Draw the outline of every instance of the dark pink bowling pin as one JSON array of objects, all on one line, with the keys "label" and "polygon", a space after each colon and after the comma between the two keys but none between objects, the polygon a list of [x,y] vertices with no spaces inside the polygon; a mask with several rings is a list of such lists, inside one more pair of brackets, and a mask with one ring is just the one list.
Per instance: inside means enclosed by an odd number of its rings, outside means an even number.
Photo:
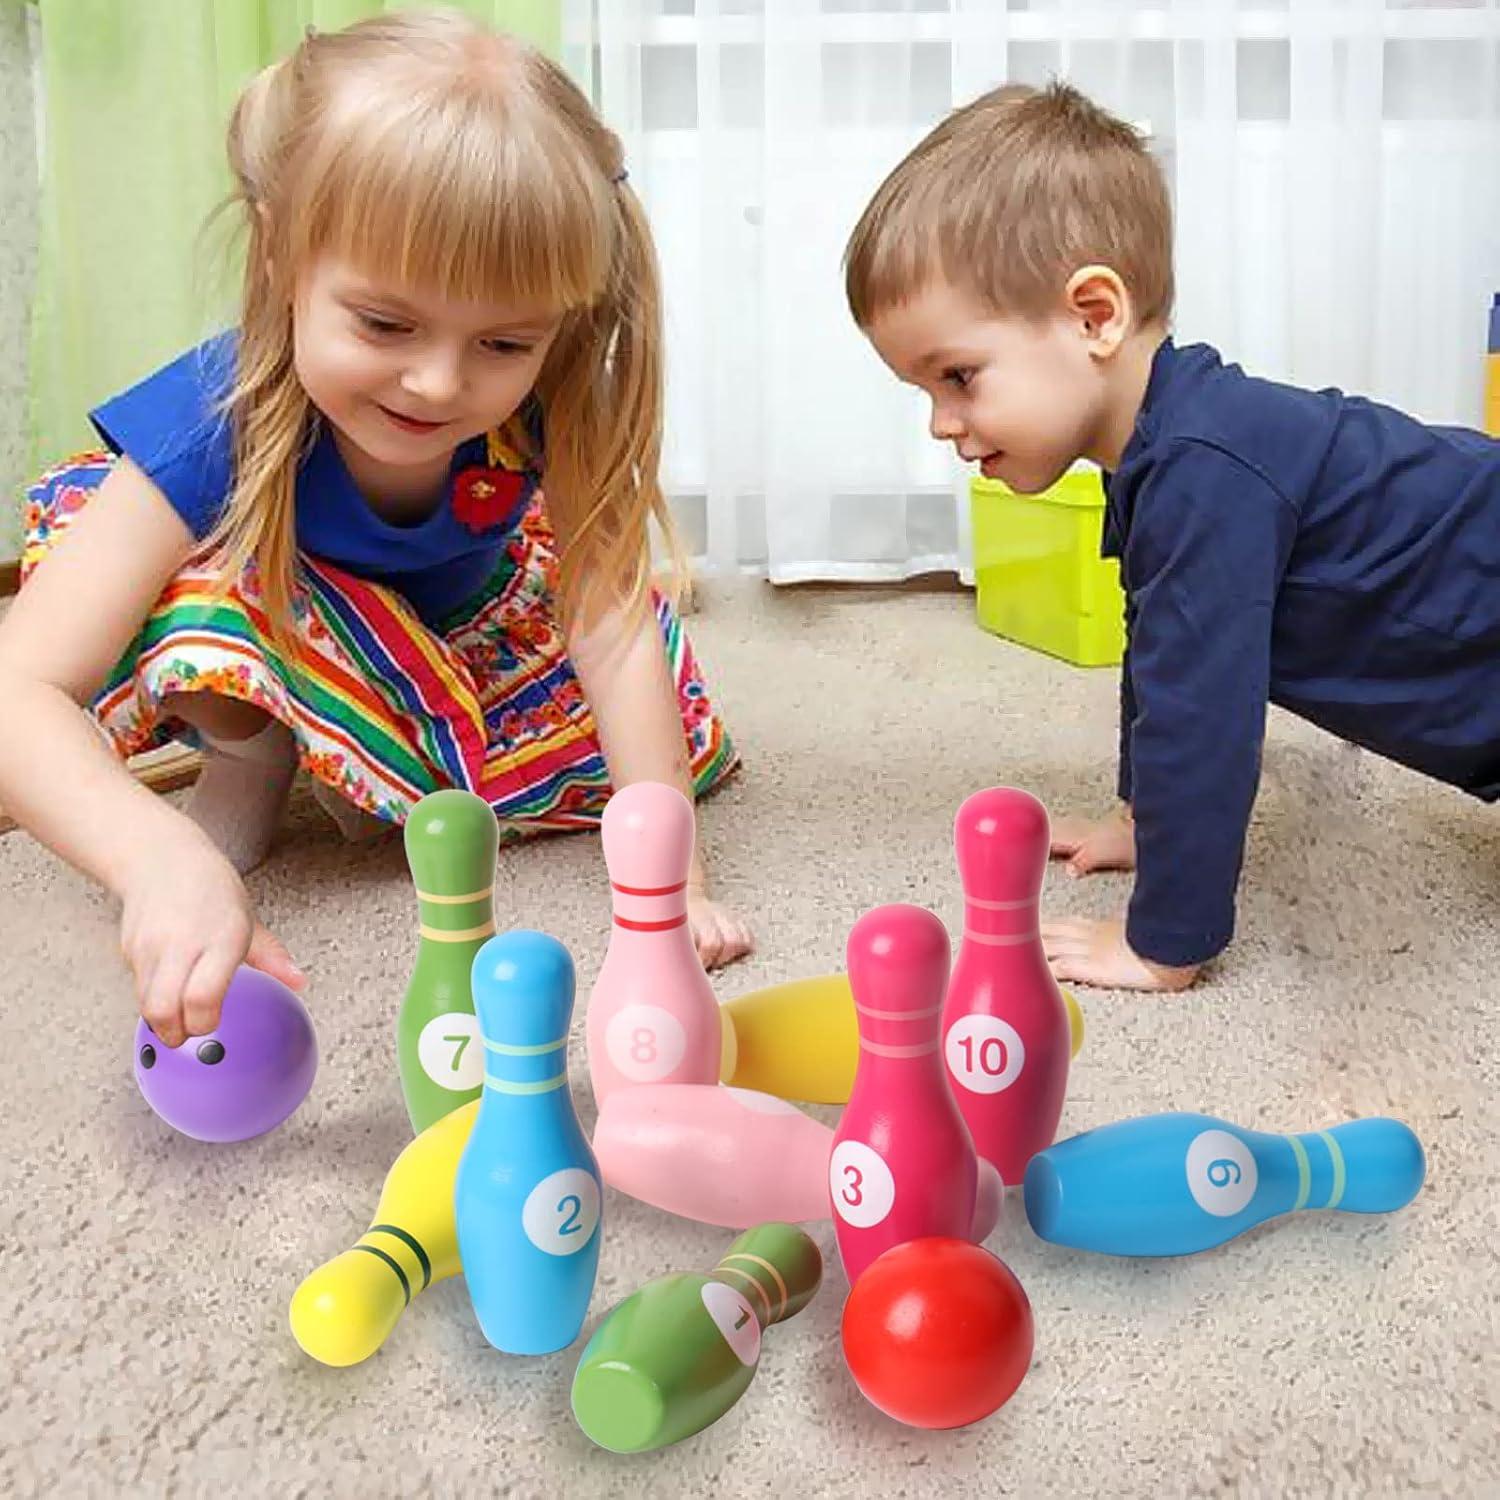
[{"label": "dark pink bowling pin", "polygon": [[942,1018],[943,1051],[954,1094],[980,1156],[991,1161],[1007,1185],[1021,1184],[1029,1158],[1053,1143],[1064,1101],[1070,1053],[1070,1034],[1065,1004],[1045,958],[1039,932],[1039,897],[1049,852],[1049,824],[1045,807],[1027,792],[1003,787],[980,791],[962,803],[955,820],[956,855],[965,897],[964,931]]},{"label": "dark pink bowling pin", "polygon": [[847,943],[847,964],[861,1043],[852,1092],[835,1134],[829,1162],[829,1185],[839,1253],[851,1283],[883,1251],[913,1239],[929,1236],[968,1237],[974,1217],[978,1170],[973,1141],[956,1105],[939,1052],[939,1029],[950,954],[946,928],[932,912],[909,905],[889,905],[869,911],[854,925]]}]

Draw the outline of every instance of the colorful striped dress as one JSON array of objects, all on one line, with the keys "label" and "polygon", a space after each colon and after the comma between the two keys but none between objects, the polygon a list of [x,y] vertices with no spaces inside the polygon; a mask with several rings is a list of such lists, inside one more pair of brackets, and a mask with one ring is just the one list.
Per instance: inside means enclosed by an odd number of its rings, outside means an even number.
[{"label": "colorful striped dress", "polygon": [[[402,591],[302,551],[296,571],[291,655],[274,640],[251,566],[220,595],[216,573],[195,561],[168,585],[91,706],[98,723],[122,758],[195,735],[190,726],[162,711],[166,696],[204,690],[257,705],[292,729],[305,770],[366,812],[399,824],[419,797],[443,787],[475,791],[494,807],[503,840],[595,825],[611,790],[594,723],[568,656],[557,615],[558,559],[525,431],[507,426],[483,440],[484,467],[456,472],[450,502],[459,512],[510,476],[515,506],[493,526],[495,547],[482,555],[476,586],[460,604],[420,611]],[[654,605],[673,676],[696,791],[705,793],[736,769],[737,755],[711,703],[679,620],[664,599]],[[76,457],[46,473],[27,493],[22,578],[25,585],[111,470],[115,455],[101,450]],[[488,535],[480,515],[475,534]]]}]

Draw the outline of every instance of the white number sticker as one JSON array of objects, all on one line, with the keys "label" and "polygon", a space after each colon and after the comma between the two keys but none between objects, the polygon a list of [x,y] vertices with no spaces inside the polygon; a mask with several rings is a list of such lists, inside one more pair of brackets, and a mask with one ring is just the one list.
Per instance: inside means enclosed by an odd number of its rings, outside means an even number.
[{"label": "white number sticker", "polygon": [[945,1041],[945,1057],[952,1079],[970,1092],[989,1095],[1003,1091],[1020,1076],[1025,1063],[1025,1048],[1019,1033],[1004,1020],[985,1014],[970,1014],[959,1019],[949,1028]]},{"label": "white number sticker", "polygon": [[609,1021],[605,1036],[606,1050],[611,1061],[622,1074],[637,1082],[653,1082],[665,1078],[677,1068],[686,1050],[686,1034],[680,1022],[664,1008],[643,1004],[625,1006]]},{"label": "white number sticker", "polygon": [[854,1227],[866,1228],[881,1223],[895,1204],[895,1183],[888,1165],[873,1148],[862,1142],[845,1139],[831,1153],[829,1165],[830,1193],[834,1209],[841,1218]]},{"label": "white number sticker", "polygon": [[419,1064],[428,1078],[442,1088],[456,1092],[466,1092],[480,1087],[483,1083],[485,1050],[477,1018],[472,1012],[449,1012],[434,1017],[425,1024],[418,1037],[417,1050]]},{"label": "white number sticker", "polygon": [[738,1291],[721,1282],[709,1281],[700,1289],[703,1304],[731,1350],[742,1365],[753,1367],[757,1363],[761,1342],[761,1327],[750,1304]]},{"label": "white number sticker", "polygon": [[590,1172],[580,1167],[556,1171],[535,1185],[522,1208],[522,1225],[527,1237],[540,1249],[555,1256],[567,1256],[582,1250],[591,1240],[600,1218],[600,1192],[598,1182]]},{"label": "white number sticker", "polygon": [[1254,1197],[1258,1183],[1258,1172],[1254,1156],[1239,1138],[1223,1130],[1207,1130],[1196,1136],[1189,1146],[1185,1162],[1187,1182],[1194,1199],[1206,1212],[1221,1217],[1230,1217],[1242,1211]]}]

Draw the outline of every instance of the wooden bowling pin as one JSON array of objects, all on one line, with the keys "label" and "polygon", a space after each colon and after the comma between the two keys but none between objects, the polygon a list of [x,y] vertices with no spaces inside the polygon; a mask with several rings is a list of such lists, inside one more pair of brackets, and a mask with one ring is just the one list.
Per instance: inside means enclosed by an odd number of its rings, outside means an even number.
[{"label": "wooden bowling pin", "polygon": [[1408,1204],[1422,1185],[1426,1169],[1421,1144],[1408,1126],[1391,1118],[1371,1117],[1308,1133],[1284,1135],[1248,1130],[1200,1113],[1166,1113],[1117,1123],[1082,1133],[1036,1154],[1025,1173],[1024,1197],[1028,1220],[1040,1238],[1071,1247],[1124,1256],[1172,1256],[1209,1249],[1274,1216],[1301,1210],[1333,1209],[1362,1213],[1387,1213]]},{"label": "wooden bowling pin", "polygon": [[1030,1157],[1053,1141],[1063,1107],[1071,1045],[1069,1022],[1064,1000],[1047,964],[1039,933],[1039,898],[1050,846],[1046,808],[1027,792],[1001,787],[978,792],[962,803],[955,820],[956,853],[965,901],[964,932],[942,1017],[943,1053],[955,1095],[979,1154],[991,1161],[1007,1184],[1019,1185]]},{"label": "wooden bowling pin", "polygon": [[939,1051],[939,1024],[948,974],[949,946],[946,931],[936,915],[915,906],[893,905],[873,909],[858,920],[848,938],[847,957],[860,1038],[860,1055],[851,1097],[836,1130],[829,1165],[829,1186],[840,1255],[851,1284],[883,1250],[925,1236],[967,1237],[973,1223],[977,1188],[976,1156],[970,1134],[955,1104]]},{"label": "wooden bowling pin", "polygon": [[612,888],[613,924],[605,959],[591,993],[587,1013],[588,1061],[596,1100],[601,1107],[616,1089],[644,1083],[714,1083],[720,1078],[724,1040],[717,1002],[687,927],[686,890],[694,839],[693,807],[677,790],[661,783],[640,782],[621,789],[609,801],[602,816],[602,842]]},{"label": "wooden bowling pin", "polygon": [[[702,1222],[738,1229],[773,1218],[794,1222],[829,1218],[828,1165],[834,1131],[774,1096],[739,1088],[704,1085],[643,1085],[614,1093],[599,1113],[593,1144],[604,1180],[614,1188],[662,1210]],[[981,1162],[971,1239],[981,1242],[994,1230],[1002,1206],[1003,1186],[989,1164]]]},{"label": "wooden bowling pin", "polygon": [[763,1093],[714,1085],[663,1084],[621,1089],[607,1098],[599,1112],[593,1144],[604,1180],[615,1188],[667,1212],[736,1230],[771,1219],[793,1222],[828,1217],[827,1165],[833,1132],[788,1103]]},{"label": "wooden bowling pin", "polygon": [[[828,974],[761,988],[723,1003],[720,1014],[727,1029],[732,1027],[736,1044],[724,1082],[788,1099],[831,1104],[846,1104],[852,1087],[860,1048],[852,994],[845,974]],[[1070,991],[1061,989],[1070,1027],[1070,1055],[1076,1057],[1084,1039],[1084,1021],[1081,1009]]]},{"label": "wooden bowling pin", "polygon": [[821,1282],[822,1260],[816,1244],[803,1232],[786,1224],[768,1222],[737,1238],[712,1272],[666,1275],[641,1288],[609,1313],[589,1341],[575,1373],[571,1400],[578,1424],[594,1442],[617,1453],[659,1449],[697,1433],[725,1414],[748,1388],[756,1371],[764,1328],[795,1315],[811,1300]]},{"label": "wooden bowling pin", "polygon": [[420,910],[419,951],[397,1021],[398,1058],[401,1086],[413,1130],[419,1134],[444,1115],[479,1096],[485,1063],[471,996],[470,978],[474,957],[494,929],[493,890],[498,834],[494,811],[477,794],[447,788],[422,798],[412,809],[403,834]]},{"label": "wooden bowling pin", "polygon": [[470,1298],[484,1335],[494,1347],[512,1354],[544,1354],[572,1344],[585,1318],[597,1271],[601,1237],[601,1189],[596,1161],[578,1122],[568,1085],[566,1047],[574,997],[574,964],[563,945],[543,933],[517,929],[490,939],[475,958],[472,983],[486,1058],[484,1087],[473,1129],[459,1165],[454,1192],[457,1237]]},{"label": "wooden bowling pin", "polygon": [[305,1353],[329,1366],[348,1366],[364,1360],[382,1345],[415,1295],[460,1271],[460,1260],[455,1231],[453,1187],[460,1158],[479,1106],[473,1101],[442,1117],[404,1148],[387,1174],[371,1226],[353,1247],[316,1269],[298,1286],[290,1302],[289,1319],[293,1335]]}]

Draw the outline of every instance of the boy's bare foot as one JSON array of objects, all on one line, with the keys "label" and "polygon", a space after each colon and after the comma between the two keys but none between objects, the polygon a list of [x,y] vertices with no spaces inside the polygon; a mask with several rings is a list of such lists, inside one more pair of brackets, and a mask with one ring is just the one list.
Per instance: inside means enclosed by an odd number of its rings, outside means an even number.
[{"label": "boy's bare foot", "polygon": [[1061,818],[1052,825],[1050,854],[1054,858],[1067,860],[1068,873],[1075,877],[1101,870],[1134,870],[1136,862],[1134,826],[1128,809],[1120,809],[1102,821],[1071,817]]},{"label": "boy's bare foot", "polygon": [[1134,953],[1125,940],[1124,922],[1073,918],[1041,923],[1041,935],[1046,956],[1055,979],[1103,987],[1163,992],[1180,991],[1191,985],[1199,973],[1200,965],[1176,967],[1157,964]]}]

